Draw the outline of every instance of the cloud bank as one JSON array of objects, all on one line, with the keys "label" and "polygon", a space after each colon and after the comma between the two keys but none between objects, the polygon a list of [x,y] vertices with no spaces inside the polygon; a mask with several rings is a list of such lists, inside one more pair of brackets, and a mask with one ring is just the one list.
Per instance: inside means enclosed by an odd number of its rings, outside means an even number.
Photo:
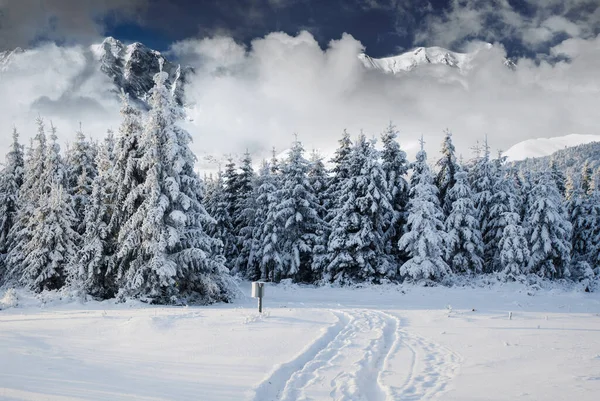
[{"label": "cloud bank", "polygon": [[[206,155],[242,154],[247,148],[257,159],[268,156],[273,145],[280,150],[288,148],[296,132],[307,149],[316,148],[327,154],[333,151],[344,128],[356,136],[362,129],[369,136],[378,135],[391,120],[400,130],[400,144],[414,156],[417,139],[424,134],[431,159],[437,158],[444,128],[448,128],[453,132],[458,151],[469,159],[471,146],[486,135],[493,149],[506,149],[515,143],[530,138],[559,136],[572,133],[598,134],[597,111],[600,105],[600,37],[567,39],[553,47],[551,53],[566,60],[554,64],[524,58],[517,61],[515,70],[511,70],[503,64],[506,53],[502,45],[484,46],[474,41],[468,48],[478,51],[467,74],[442,66],[424,66],[408,73],[390,75],[364,68],[357,56],[363,49],[362,44],[347,33],[323,50],[311,34],[303,32],[295,36],[275,32],[255,40],[247,48],[227,36],[177,42],[169,52],[183,63],[196,67],[196,73],[185,88],[189,120],[185,124],[194,137],[193,149],[201,159]],[[80,120],[85,131],[98,139],[109,128],[119,125],[118,105],[110,80],[101,73],[86,47],[45,46],[14,56],[14,62],[0,74],[0,133],[7,140],[14,124],[28,139],[35,131],[34,118],[39,114],[54,122],[63,141],[71,141]],[[5,139],[0,146],[3,155],[8,145]]]}]

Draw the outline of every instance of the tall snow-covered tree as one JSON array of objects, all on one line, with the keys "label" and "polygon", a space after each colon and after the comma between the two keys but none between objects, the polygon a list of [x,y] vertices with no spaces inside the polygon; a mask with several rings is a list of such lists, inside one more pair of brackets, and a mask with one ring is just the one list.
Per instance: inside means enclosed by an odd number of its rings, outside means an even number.
[{"label": "tall snow-covered tree", "polygon": [[394,213],[387,194],[387,185],[384,172],[379,162],[379,152],[375,149],[374,141],[368,141],[362,133],[354,144],[349,160],[349,177],[344,181],[340,191],[338,205],[333,212],[334,216],[331,222],[331,232],[328,242],[328,264],[324,272],[324,280],[339,283],[348,283],[360,281],[376,281],[384,277],[397,278],[397,265],[391,262],[390,257],[385,252],[385,217]]},{"label": "tall snow-covered tree", "polygon": [[452,140],[452,133],[446,129],[441,151],[442,157],[437,161],[436,165],[438,172],[435,181],[436,186],[438,187],[441,206],[446,216],[450,214],[452,207],[451,201],[447,201],[447,194],[456,181],[455,175],[458,168],[458,166],[455,147]]},{"label": "tall snow-covered tree", "polygon": [[519,214],[514,212],[505,212],[504,219],[506,222],[498,245],[499,251],[499,263],[501,276],[505,279],[514,280],[530,271],[528,266],[530,257],[529,245],[526,238],[525,231],[522,227]]},{"label": "tall snow-covered tree", "polygon": [[419,175],[412,180],[416,184],[410,188],[410,199],[408,205],[409,212],[406,232],[401,238],[398,245],[403,250],[407,252],[409,258],[400,268],[400,274],[419,280],[424,279],[438,280],[450,273],[450,268],[444,260],[445,248],[444,215],[440,207],[437,187],[433,183],[433,176],[427,163],[427,157],[424,147],[424,143],[421,138],[421,148],[417,155],[417,160],[413,165],[413,174]]},{"label": "tall snow-covered tree", "polygon": [[282,275],[301,282],[314,282],[312,271],[312,256],[317,240],[317,233],[319,228],[323,223],[320,217],[320,206],[308,179],[308,174],[310,167],[308,160],[304,157],[304,148],[297,139],[293,144],[287,160],[282,167],[281,185],[276,195],[278,200],[275,216],[279,226],[278,246],[282,254]]},{"label": "tall snow-covered tree", "polygon": [[[490,150],[486,138],[483,149],[483,154],[477,158],[469,172],[474,195],[475,206],[477,210],[485,249],[489,250],[491,248],[486,241],[491,236],[490,231],[492,231],[490,216],[490,210],[492,203],[493,190],[495,185],[496,171],[494,162],[490,158]],[[492,262],[490,253],[484,251],[484,258],[485,266],[491,266]]]},{"label": "tall snow-covered tree", "polygon": [[245,276],[249,265],[250,259],[253,255],[254,241],[253,237],[255,217],[255,204],[254,183],[256,176],[252,166],[252,160],[249,152],[246,152],[242,161],[237,179],[238,187],[238,191],[235,208],[234,223],[236,235],[236,242],[237,254],[236,259],[232,262],[233,272]]},{"label": "tall snow-covered tree", "polygon": [[224,186],[224,194],[227,210],[227,215],[232,220],[223,226],[230,226],[231,228],[228,234],[232,238],[232,242],[224,242],[224,254],[229,264],[234,262],[239,254],[237,246],[237,234],[235,221],[236,217],[237,208],[239,201],[240,187],[238,178],[239,178],[236,164],[232,157],[229,157],[225,166],[225,170],[223,174]]},{"label": "tall snow-covered tree", "polygon": [[560,169],[556,160],[553,156],[550,162],[550,170],[552,178],[555,182],[561,196],[565,197],[565,191],[566,179],[564,173]]},{"label": "tall snow-covered tree", "polygon": [[[141,112],[131,103],[127,94],[121,93],[121,121],[114,146],[114,166],[112,175],[115,183],[115,204],[109,227],[110,235],[117,236],[120,229],[140,205],[141,201],[141,186],[146,177],[145,172],[140,166],[140,159],[142,152],[140,140],[142,131],[141,120]],[[115,263],[120,264],[117,259]]]},{"label": "tall snow-covered tree", "polygon": [[405,152],[401,149],[399,144],[396,139],[398,135],[396,128],[391,122],[387,128],[381,136],[383,147],[381,154],[381,167],[384,173],[387,189],[387,193],[389,202],[392,207],[392,212],[389,216],[385,216],[384,230],[385,238],[385,252],[392,257],[394,263],[400,264],[404,256],[397,246],[399,240],[402,235],[404,227],[406,223],[407,213],[406,208],[408,200],[409,190],[409,186],[406,178],[408,170],[408,163]]},{"label": "tall snow-covered tree", "polygon": [[479,226],[479,222],[474,205],[472,191],[468,179],[467,173],[463,171],[458,167],[454,174],[455,182],[449,189],[445,198],[451,205],[451,211],[445,222],[446,234],[446,260],[454,273],[459,273],[475,274],[483,272],[483,243]]},{"label": "tall snow-covered tree", "polygon": [[488,229],[484,237],[484,257],[488,262],[486,272],[497,271],[501,270],[500,255],[501,249],[499,245],[505,228],[510,223],[505,219],[508,217],[514,218],[506,213],[520,213],[520,206],[518,200],[517,191],[513,177],[506,171],[505,167],[498,163],[497,170],[498,174],[492,188],[492,195],[489,201],[488,216],[487,215]]},{"label": "tall snow-covered tree", "polygon": [[206,234],[205,227],[214,222],[202,205],[204,186],[194,170],[195,158],[189,146],[191,135],[176,124],[182,117],[182,111],[176,104],[171,92],[166,87],[167,73],[162,71],[155,75],[155,87],[151,90],[150,109],[141,140],[143,152],[139,161],[140,168],[147,173],[140,189],[140,204],[123,226],[119,234],[118,256],[121,261],[122,276],[119,281],[121,295],[147,299],[153,302],[168,303],[190,300],[205,303],[229,300],[232,295],[228,272],[222,257],[214,257],[213,252],[216,240]]},{"label": "tall snow-covered tree", "polygon": [[0,254],[5,254],[8,249],[8,236],[11,229],[16,222],[19,203],[19,192],[23,183],[24,175],[24,154],[22,145],[18,141],[19,136],[15,127],[13,131],[13,141],[10,149],[5,158],[5,166],[0,172]]},{"label": "tall snow-covered tree", "polygon": [[318,213],[321,223],[317,228],[316,237],[316,242],[313,250],[312,265],[313,273],[316,278],[322,278],[323,270],[327,262],[327,243],[329,232],[329,226],[326,221],[327,217],[327,213],[326,206],[332,204],[332,200],[327,197],[329,196],[328,189],[329,177],[321,156],[317,151],[312,151],[310,161],[310,168],[308,174],[308,181],[316,197],[319,206]]},{"label": "tall snow-covered tree", "polygon": [[94,157],[95,157],[94,147],[85,136],[80,128],[76,135],[76,140],[72,148],[70,148],[66,158],[67,169],[68,191],[72,198],[73,206],[78,222],[75,228],[78,233],[83,234],[86,228],[83,223],[87,203],[92,191],[92,183],[97,173]]},{"label": "tall snow-covered tree", "polygon": [[110,221],[115,207],[115,183],[113,175],[113,169],[115,157],[114,153],[114,136],[110,133],[100,147],[96,159],[97,173],[93,180],[91,193],[86,205],[83,223],[85,230],[82,240],[82,246],[78,253],[77,268],[77,285],[87,294],[104,299],[114,297],[117,291],[116,287],[112,256],[114,255],[116,244],[115,238],[110,231]]},{"label": "tall snow-covered tree", "polygon": [[214,223],[208,225],[206,229],[207,233],[212,237],[219,240],[219,243],[215,243],[216,247],[213,252],[224,255],[225,249],[229,249],[234,246],[235,237],[232,236],[233,229],[231,216],[229,214],[228,204],[225,196],[223,176],[222,172],[219,170],[216,177],[212,179],[209,186],[207,186],[207,193],[206,208],[209,215],[214,219]]},{"label": "tall snow-covered tree", "polygon": [[257,216],[263,217],[261,222],[256,224],[256,231],[255,236],[258,240],[260,253],[260,268],[261,280],[278,281],[282,278],[283,268],[283,255],[280,248],[281,227],[284,226],[279,222],[278,213],[280,179],[278,169],[278,162],[274,156],[269,165],[263,165],[260,174],[260,179],[257,191],[257,206],[256,204]]},{"label": "tall snow-covered tree", "polygon": [[570,275],[569,266],[570,259],[572,227],[570,223],[559,192],[549,172],[545,172],[540,175],[539,179],[532,192],[533,201],[528,210],[528,219],[529,241],[531,252],[529,267],[530,271],[543,277],[558,278]]},{"label": "tall snow-covered tree", "polygon": [[40,199],[39,204],[35,209],[32,220],[36,222],[36,227],[31,238],[24,246],[25,256],[23,260],[23,266],[19,276],[20,283],[36,292],[58,289],[65,285],[74,275],[73,267],[76,255],[76,249],[79,238],[77,233],[72,228],[76,218],[71,205],[70,197],[62,185],[55,181],[51,186],[48,196]]}]

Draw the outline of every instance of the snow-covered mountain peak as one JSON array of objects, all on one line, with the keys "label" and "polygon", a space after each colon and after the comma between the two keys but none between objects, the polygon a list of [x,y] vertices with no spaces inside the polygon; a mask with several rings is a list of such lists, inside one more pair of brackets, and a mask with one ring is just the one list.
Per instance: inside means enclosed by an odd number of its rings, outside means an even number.
[{"label": "snow-covered mountain peak", "polygon": [[589,135],[571,134],[566,136],[547,138],[538,138],[525,140],[514,145],[502,154],[506,156],[508,161],[516,161],[540,157],[549,156],[559,150],[593,142],[600,142],[600,135]]},{"label": "snow-covered mountain peak", "polygon": [[377,59],[371,57],[363,53],[358,56],[367,68],[376,69],[395,74],[404,71],[410,71],[421,65],[445,65],[453,68],[464,69],[468,68],[468,63],[473,57],[474,53],[463,53],[453,52],[440,47],[418,47],[410,51],[396,56]]}]

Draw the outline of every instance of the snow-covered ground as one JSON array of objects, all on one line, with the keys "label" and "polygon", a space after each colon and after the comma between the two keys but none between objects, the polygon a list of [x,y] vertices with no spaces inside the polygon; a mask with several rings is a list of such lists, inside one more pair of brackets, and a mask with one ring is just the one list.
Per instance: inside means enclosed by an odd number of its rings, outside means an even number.
[{"label": "snow-covered ground", "polygon": [[[243,297],[233,304],[204,307],[155,307],[137,303],[92,302],[58,301],[54,295],[44,302],[20,292],[19,306],[0,311],[0,399],[5,400],[321,400],[561,400],[597,400],[600,393],[600,294],[555,289],[529,290],[519,285],[496,285],[489,288],[433,288],[386,286],[363,288],[316,288],[283,285],[266,287],[265,314],[258,316],[254,299]],[[4,306],[15,301],[5,297]]]}]

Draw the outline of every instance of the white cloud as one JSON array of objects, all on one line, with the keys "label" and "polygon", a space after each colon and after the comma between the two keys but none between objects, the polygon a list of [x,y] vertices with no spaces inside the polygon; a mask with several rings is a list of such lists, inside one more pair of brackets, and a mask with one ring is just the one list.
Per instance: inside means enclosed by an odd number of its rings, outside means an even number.
[{"label": "white cloud", "polygon": [[[597,113],[600,103],[600,38],[567,40],[552,49],[553,54],[565,54],[572,60],[554,64],[521,59],[513,72],[502,64],[507,53],[501,45],[483,45],[479,42],[468,44],[468,48],[478,50],[468,75],[444,66],[424,66],[406,74],[390,75],[365,69],[357,57],[364,47],[350,35],[345,35],[322,50],[310,34],[304,32],[294,37],[276,32],[256,40],[247,48],[225,37],[187,41],[174,46],[172,52],[193,63],[197,72],[186,88],[190,121],[186,124],[194,138],[193,150],[201,157],[205,155],[241,154],[248,148],[256,158],[269,157],[272,145],[281,150],[287,148],[297,132],[307,149],[317,148],[328,154],[334,149],[344,127],[355,136],[363,129],[367,135],[378,135],[392,119],[402,133],[399,139],[405,149],[413,150],[421,133],[425,136],[431,159],[437,158],[444,128],[451,128],[459,152],[469,159],[469,148],[486,134],[495,149],[507,149],[515,143],[529,138],[558,136],[573,133],[598,135]],[[5,153],[14,123],[27,138],[35,132],[34,120],[38,113],[54,121],[63,140],[71,140],[79,121],[83,122],[85,131],[99,137],[110,127],[116,128],[119,122],[118,105],[114,93],[109,92],[112,84],[89,58],[86,48],[46,46],[22,55],[11,70],[0,74],[0,131],[5,140],[0,145],[0,152]]]}]

